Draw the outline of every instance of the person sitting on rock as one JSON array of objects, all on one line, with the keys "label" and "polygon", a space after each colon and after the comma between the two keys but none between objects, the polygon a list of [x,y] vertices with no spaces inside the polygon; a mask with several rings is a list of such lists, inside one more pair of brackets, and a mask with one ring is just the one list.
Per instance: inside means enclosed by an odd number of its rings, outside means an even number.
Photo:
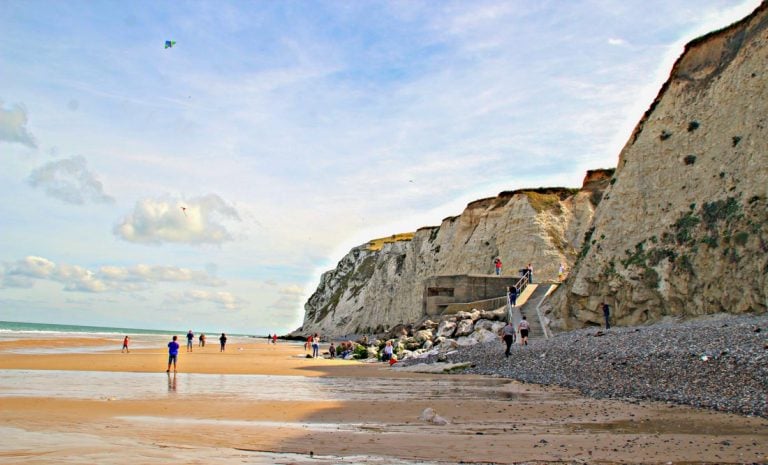
[{"label": "person sitting on rock", "polygon": [[390,360],[392,358],[393,352],[393,348],[392,343],[391,341],[387,341],[384,348],[383,347],[382,357],[382,361],[386,362]]}]

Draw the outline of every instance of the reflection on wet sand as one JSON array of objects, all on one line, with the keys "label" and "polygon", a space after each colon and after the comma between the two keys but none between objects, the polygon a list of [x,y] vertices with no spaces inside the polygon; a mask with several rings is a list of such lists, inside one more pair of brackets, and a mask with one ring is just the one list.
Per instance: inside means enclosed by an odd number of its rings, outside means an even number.
[{"label": "reflection on wet sand", "polygon": [[177,374],[175,371],[173,374],[169,373],[167,373],[168,379],[168,391],[171,392],[175,392],[177,389]]},{"label": "reflection on wet sand", "polygon": [[[38,370],[0,370],[0,397],[62,397],[78,399],[142,399],[161,398],[172,392],[181,396],[207,396],[219,399],[232,399],[258,401],[272,400],[289,401],[344,401],[365,400],[381,397],[391,400],[405,400],[412,397],[412,393],[403,387],[402,380],[387,378],[375,378],[363,381],[344,377],[317,377],[254,375],[223,375],[188,373],[167,373],[167,390],[158,381],[162,375],[153,373],[105,372]],[[512,388],[513,383],[509,380],[492,378],[476,378],[443,376],[431,380],[428,387],[419,393],[420,399],[481,399],[515,401],[561,401],[576,395],[562,391],[556,393],[544,391],[521,392]]]}]

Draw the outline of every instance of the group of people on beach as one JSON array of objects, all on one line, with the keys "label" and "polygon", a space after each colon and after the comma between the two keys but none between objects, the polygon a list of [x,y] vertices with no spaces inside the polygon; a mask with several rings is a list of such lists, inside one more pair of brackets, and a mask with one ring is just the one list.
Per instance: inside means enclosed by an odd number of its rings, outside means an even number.
[{"label": "group of people on beach", "polygon": [[[178,336],[174,335],[171,341],[167,344],[168,350],[168,364],[166,372],[169,373],[172,365],[174,373],[177,371],[177,363],[180,346],[178,342]],[[190,329],[186,335],[187,341],[187,352],[193,352],[193,342],[195,338],[194,332]],[[225,333],[221,333],[219,338],[220,344],[220,352],[224,352],[226,347],[227,337]],[[205,335],[201,334],[199,338],[199,347],[205,347]]]},{"label": "group of people on beach", "polygon": [[[193,352],[193,348],[195,337],[194,332],[190,329],[186,335],[187,341],[187,347],[186,345],[187,352]],[[225,333],[221,333],[221,336],[219,337],[220,345],[220,352],[224,352],[226,347],[227,337]],[[201,333],[198,338],[198,347],[204,348],[206,341],[206,337],[204,333]]]},{"label": "group of people on beach", "polygon": [[[170,372],[171,366],[173,366],[175,373],[176,371],[177,363],[180,346],[178,342],[178,336],[174,335],[171,341],[167,344],[169,357],[168,358],[168,366],[166,372]],[[187,352],[192,352],[193,350],[194,332],[190,329],[187,334]],[[222,333],[219,339],[220,341],[220,350],[222,353],[225,349],[227,338],[226,334]],[[126,335],[123,340],[123,344],[121,352],[129,352],[129,344],[130,338]],[[205,343],[206,339],[204,334],[200,334],[198,345],[200,347],[205,347]]]}]

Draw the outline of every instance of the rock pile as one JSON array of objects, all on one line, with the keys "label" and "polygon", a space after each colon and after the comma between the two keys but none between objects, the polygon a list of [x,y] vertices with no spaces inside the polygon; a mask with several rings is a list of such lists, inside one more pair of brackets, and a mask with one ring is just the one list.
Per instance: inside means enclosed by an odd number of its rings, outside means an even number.
[{"label": "rock pile", "polygon": [[768,316],[741,316],[719,315],[708,319],[681,323],[661,323],[649,326],[613,328],[609,330],[585,329],[560,334],[549,340],[534,340],[527,346],[514,345],[512,357],[504,358],[502,344],[498,341],[482,343],[402,361],[400,365],[441,362],[469,362],[471,366],[465,373],[501,376],[525,382],[574,388],[587,395],[597,398],[618,398],[663,401],[768,418]]},{"label": "rock pile", "polygon": [[453,350],[457,348],[499,340],[499,331],[505,326],[506,309],[499,309],[494,311],[475,310],[442,317],[439,321],[426,320],[416,325],[398,325],[380,338],[369,343],[368,340],[357,340],[358,344],[366,345],[369,349],[369,357],[373,358],[378,357],[387,340],[392,340],[395,354],[399,360]]}]

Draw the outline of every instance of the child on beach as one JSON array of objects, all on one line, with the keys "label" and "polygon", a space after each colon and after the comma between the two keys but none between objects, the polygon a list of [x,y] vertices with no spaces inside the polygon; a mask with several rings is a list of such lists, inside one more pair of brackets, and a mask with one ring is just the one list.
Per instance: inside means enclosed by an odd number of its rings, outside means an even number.
[{"label": "child on beach", "polygon": [[178,336],[174,335],[171,342],[168,343],[169,358],[168,359],[168,367],[166,371],[168,373],[170,372],[171,364],[173,364],[174,369],[174,373],[176,372],[177,360],[178,357],[179,345],[177,341]]}]

